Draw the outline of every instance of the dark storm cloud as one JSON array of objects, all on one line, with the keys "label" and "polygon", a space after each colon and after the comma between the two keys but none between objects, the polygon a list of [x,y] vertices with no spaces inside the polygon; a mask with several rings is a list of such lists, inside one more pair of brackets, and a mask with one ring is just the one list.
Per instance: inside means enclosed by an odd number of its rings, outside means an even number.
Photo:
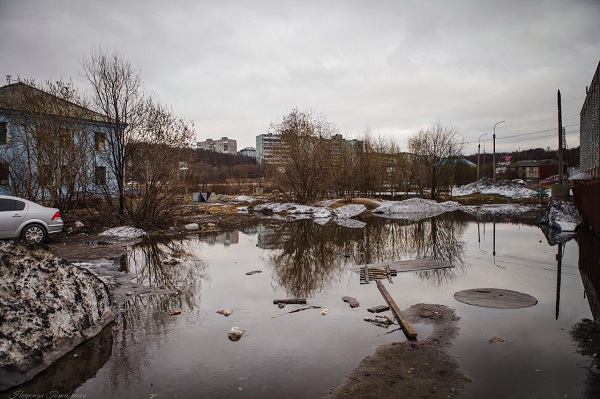
[{"label": "dark storm cloud", "polygon": [[[566,123],[576,123],[585,92],[600,57],[600,2],[567,0],[475,1],[217,1],[40,1],[3,0],[0,4],[0,73],[43,79],[71,78],[83,88],[85,84],[79,76],[81,59],[95,46],[117,50],[142,72],[143,81],[181,116],[195,121],[199,140],[224,136],[238,140],[238,147],[254,146],[254,138],[294,107],[314,110],[327,116],[346,136],[359,137],[368,127],[374,134],[383,134],[405,147],[406,137],[417,129],[439,119],[457,127],[471,142],[491,130],[496,121],[508,120],[498,127],[498,138],[556,127],[556,91],[561,88]],[[546,141],[499,142],[498,146],[547,146]],[[466,152],[476,151],[476,144],[470,143]]]}]

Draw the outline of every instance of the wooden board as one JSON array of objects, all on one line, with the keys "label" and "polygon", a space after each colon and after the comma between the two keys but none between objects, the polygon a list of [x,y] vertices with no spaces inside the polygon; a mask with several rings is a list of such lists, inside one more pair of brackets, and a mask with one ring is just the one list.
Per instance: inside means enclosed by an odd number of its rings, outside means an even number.
[{"label": "wooden board", "polygon": [[306,299],[304,298],[296,298],[292,299],[275,299],[273,300],[273,304],[277,304],[281,303],[288,304],[306,304]]},{"label": "wooden board", "polygon": [[410,339],[414,339],[417,337],[417,333],[412,326],[408,320],[403,314],[381,281],[377,280],[376,283],[378,288],[395,315],[406,336]]},{"label": "wooden board", "polygon": [[355,272],[360,272],[366,265],[369,269],[369,275],[373,274],[374,269],[380,268],[384,270],[389,266],[392,272],[403,272],[429,270],[447,268],[453,268],[454,266],[444,263],[430,260],[420,259],[410,260],[387,262],[375,263],[363,265],[356,265],[351,267],[351,270]]}]

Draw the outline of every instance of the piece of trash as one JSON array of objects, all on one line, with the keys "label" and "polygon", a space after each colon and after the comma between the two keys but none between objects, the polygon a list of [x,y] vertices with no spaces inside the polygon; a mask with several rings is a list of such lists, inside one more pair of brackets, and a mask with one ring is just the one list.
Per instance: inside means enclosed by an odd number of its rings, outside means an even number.
[{"label": "piece of trash", "polygon": [[329,310],[326,308],[321,311],[321,315],[325,315],[328,314]]},{"label": "piece of trash", "polygon": [[215,313],[221,314],[225,316],[228,316],[232,314],[234,312],[226,308],[224,309],[219,310]]},{"label": "piece of trash", "polygon": [[234,342],[239,340],[245,331],[245,330],[242,329],[238,327],[234,326],[235,327],[232,327],[228,334],[228,338],[232,341],[234,341]]},{"label": "piece of trash", "polygon": [[185,229],[190,230],[190,231],[197,230],[199,229],[199,225],[196,223],[192,223],[184,225]]},{"label": "piece of trash", "polygon": [[287,314],[294,313],[306,310],[313,309],[320,309],[321,307],[322,306],[318,306],[310,305],[312,306],[308,306],[296,309],[279,315],[271,317],[272,319]]},{"label": "piece of trash", "polygon": [[259,273],[263,273],[262,272],[261,270],[256,270],[248,272],[247,271],[246,275],[251,275]]},{"label": "piece of trash", "polygon": [[75,223],[75,227],[77,228],[81,228],[85,226],[81,221],[76,221]]},{"label": "piece of trash", "polygon": [[349,303],[350,307],[353,308],[357,307],[359,306],[359,302],[356,299],[356,298],[348,296],[344,296],[343,298],[342,296],[343,301]]},{"label": "piece of trash", "polygon": [[130,291],[126,292],[127,297],[128,296],[131,296],[133,294],[131,293],[133,292]]},{"label": "piece of trash", "polygon": [[490,341],[488,342],[493,343],[500,343],[508,341],[498,336],[494,336],[488,340]]},{"label": "piece of trash", "polygon": [[177,311],[173,311],[169,314],[172,315],[177,315],[181,314],[181,311],[179,310],[175,310]]},{"label": "piece of trash", "polygon": [[285,308],[286,304],[282,302],[279,302],[278,305],[279,308],[281,309]]},{"label": "piece of trash", "polygon": [[120,329],[118,325],[113,325],[111,328],[113,332],[118,332]]}]

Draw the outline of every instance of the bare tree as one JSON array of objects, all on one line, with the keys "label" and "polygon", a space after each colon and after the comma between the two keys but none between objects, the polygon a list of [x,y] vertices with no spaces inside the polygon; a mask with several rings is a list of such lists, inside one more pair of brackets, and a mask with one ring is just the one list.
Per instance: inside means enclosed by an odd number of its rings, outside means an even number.
[{"label": "bare tree", "polygon": [[4,106],[7,110],[12,126],[10,140],[0,153],[0,163],[10,164],[11,191],[15,195],[43,202],[66,210],[89,185],[93,171],[93,149],[91,137],[94,124],[101,123],[99,115],[91,112],[71,82],[56,81],[39,84],[32,80],[24,80],[9,87],[10,94],[3,98]]},{"label": "bare tree", "polygon": [[408,139],[408,146],[413,158],[414,171],[424,178],[429,186],[431,191],[431,198],[436,200],[441,190],[448,188],[451,183],[456,164],[455,159],[461,156],[464,145],[464,138],[454,127],[442,124],[439,120],[428,127],[420,129]]},{"label": "bare tree", "polygon": [[321,117],[317,117],[309,112],[301,112],[294,108],[290,113],[284,117],[281,123],[271,125],[270,132],[281,135],[285,153],[278,162],[281,167],[278,176],[282,186],[285,190],[291,192],[292,197],[297,201],[304,204],[322,195],[328,186],[328,179],[331,163],[330,151],[331,145],[330,138],[336,130],[334,126]]},{"label": "bare tree", "polygon": [[179,188],[185,186],[184,165],[189,165],[189,160],[186,156],[191,154],[188,149],[195,134],[192,122],[176,117],[172,110],[158,103],[153,99],[149,97],[145,100],[143,124],[135,140],[128,143],[127,175],[136,181],[136,187],[127,187],[139,189],[139,196],[129,196],[129,200],[125,202],[126,213],[135,225],[141,227],[148,227],[166,223],[171,215],[177,210],[175,194]]},{"label": "bare tree", "polygon": [[99,48],[92,50],[89,58],[85,56],[82,62],[83,75],[88,81],[92,89],[92,103],[100,114],[105,116],[110,123],[110,131],[106,138],[106,149],[104,157],[109,169],[110,175],[107,179],[98,179],[99,186],[102,190],[107,203],[115,215],[123,222],[125,211],[125,186],[126,164],[131,148],[130,144],[140,133],[143,122],[144,107],[145,103],[140,71],[133,68],[131,64],[114,51],[111,55]]}]

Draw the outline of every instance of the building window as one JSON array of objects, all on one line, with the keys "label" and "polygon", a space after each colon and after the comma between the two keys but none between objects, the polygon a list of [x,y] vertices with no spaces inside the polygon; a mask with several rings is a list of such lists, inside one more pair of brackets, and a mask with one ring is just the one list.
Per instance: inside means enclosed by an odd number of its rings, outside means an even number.
[{"label": "building window", "polygon": [[0,185],[8,185],[9,183],[9,168],[8,164],[4,163],[0,163]]},{"label": "building window", "polygon": [[95,151],[100,152],[105,152],[106,150],[106,133],[100,132],[95,132],[95,142],[94,140]]},{"label": "building window", "polygon": [[106,185],[106,167],[98,166],[95,169],[95,173],[94,178],[95,184],[99,186],[103,186]]},{"label": "building window", "polygon": [[8,135],[7,122],[0,122],[0,145],[9,143],[8,142]]}]

